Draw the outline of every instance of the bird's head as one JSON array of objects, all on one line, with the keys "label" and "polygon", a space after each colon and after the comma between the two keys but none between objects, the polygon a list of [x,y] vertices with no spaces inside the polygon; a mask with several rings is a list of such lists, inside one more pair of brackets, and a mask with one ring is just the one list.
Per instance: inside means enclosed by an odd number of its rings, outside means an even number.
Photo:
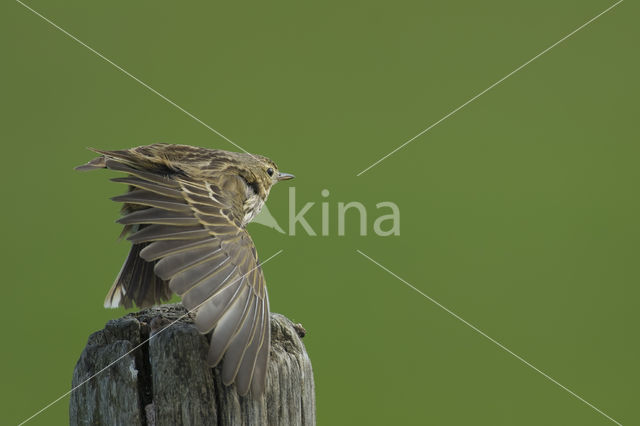
[{"label": "bird's head", "polygon": [[275,163],[270,159],[263,156],[252,154],[244,154],[245,157],[243,162],[246,167],[242,176],[247,182],[261,198],[266,199],[272,186],[281,181],[293,179],[294,175],[280,171]]}]

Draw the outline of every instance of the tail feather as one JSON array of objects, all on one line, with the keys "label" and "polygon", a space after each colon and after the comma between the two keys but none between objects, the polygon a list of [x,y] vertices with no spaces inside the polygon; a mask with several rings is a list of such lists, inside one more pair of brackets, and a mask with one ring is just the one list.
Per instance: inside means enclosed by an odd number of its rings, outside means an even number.
[{"label": "tail feather", "polygon": [[168,282],[162,280],[156,276],[153,270],[156,262],[147,262],[139,256],[140,252],[148,243],[142,243],[133,245],[125,262],[113,285],[106,296],[104,304],[105,308],[115,308],[119,306],[123,306],[128,309],[132,307],[134,302],[139,308],[144,308],[167,301],[171,298],[172,293],[168,286]]}]

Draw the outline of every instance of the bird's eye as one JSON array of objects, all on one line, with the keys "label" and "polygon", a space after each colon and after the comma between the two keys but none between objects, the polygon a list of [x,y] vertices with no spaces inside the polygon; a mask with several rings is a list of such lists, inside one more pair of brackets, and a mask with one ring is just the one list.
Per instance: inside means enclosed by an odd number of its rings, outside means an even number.
[{"label": "bird's eye", "polygon": [[274,169],[273,168],[269,168],[267,169],[267,173],[269,176],[273,176],[274,172]]}]

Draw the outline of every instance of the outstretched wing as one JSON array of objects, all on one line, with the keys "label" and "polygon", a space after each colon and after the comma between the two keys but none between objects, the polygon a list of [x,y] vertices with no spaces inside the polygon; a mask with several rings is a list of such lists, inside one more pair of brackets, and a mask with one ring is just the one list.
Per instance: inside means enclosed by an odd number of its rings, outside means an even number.
[{"label": "outstretched wing", "polygon": [[[270,343],[270,326],[269,305],[265,282],[254,245],[237,212],[242,211],[229,196],[228,185],[240,187],[241,181],[233,182],[211,183],[180,175],[169,177],[133,168],[115,159],[107,157],[104,166],[110,169],[125,172],[128,176],[112,180],[130,185],[130,191],[112,200],[143,208],[133,210],[117,221],[136,230],[128,238],[133,244],[148,243],[139,255],[146,261],[156,261],[154,272],[160,278],[168,281],[171,290],[181,296],[184,306],[189,310],[197,310],[195,325],[202,334],[213,330],[208,358],[209,365],[216,366],[223,358],[222,377],[225,384],[236,382],[239,394],[244,395],[251,389],[258,394],[264,392]],[[231,180],[240,178],[231,175]]]}]

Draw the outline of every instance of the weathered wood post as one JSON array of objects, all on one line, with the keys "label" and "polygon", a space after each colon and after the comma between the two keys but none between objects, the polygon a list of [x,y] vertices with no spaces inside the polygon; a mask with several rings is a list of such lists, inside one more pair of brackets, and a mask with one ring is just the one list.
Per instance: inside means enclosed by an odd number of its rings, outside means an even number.
[{"label": "weathered wood post", "polygon": [[70,402],[70,425],[100,424],[111,425],[315,425],[315,399],[312,366],[301,339],[305,331],[280,314],[271,314],[271,349],[266,393],[257,399],[249,393],[246,397],[238,397],[234,385],[227,387],[222,382],[219,369],[207,368],[208,336],[200,335],[194,325],[192,315],[186,316],[160,333],[159,331],[186,313],[181,304],[174,304],[151,308],[108,322],[103,330],[91,334],[73,373],[72,388],[81,383],[152,336],[150,340],[103,372],[72,392]]}]

